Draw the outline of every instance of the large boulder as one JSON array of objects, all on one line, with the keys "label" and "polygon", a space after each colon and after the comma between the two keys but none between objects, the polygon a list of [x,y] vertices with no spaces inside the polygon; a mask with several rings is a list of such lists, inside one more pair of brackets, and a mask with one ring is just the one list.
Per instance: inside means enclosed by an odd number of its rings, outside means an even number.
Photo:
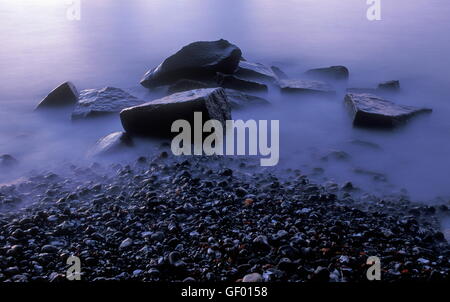
[{"label": "large boulder", "polygon": [[243,79],[234,75],[225,74],[221,73],[217,73],[217,82],[220,87],[226,88],[245,91],[250,92],[267,92],[268,89],[267,85],[249,80]]},{"label": "large boulder", "polygon": [[110,114],[117,113],[126,108],[142,104],[145,102],[137,98],[122,90],[122,89],[111,87],[107,87],[100,89],[90,89],[81,91],[79,100],[72,114],[72,120],[95,117]]},{"label": "large boulder", "polygon": [[332,86],[324,82],[318,81],[303,80],[291,79],[286,79],[282,80],[279,80],[278,83],[282,93],[290,93],[312,95],[334,95],[335,91]]},{"label": "large boulder", "polygon": [[99,139],[92,149],[89,150],[88,155],[90,157],[94,157],[104,155],[108,155],[113,154],[129,147],[133,146],[133,142],[131,136],[124,132],[115,132]]},{"label": "large boulder", "polygon": [[65,106],[74,105],[78,100],[79,94],[75,86],[70,82],[65,82],[57,87],[53,90],[37,105],[36,110],[47,108],[56,108]]},{"label": "large boulder", "polygon": [[310,77],[319,79],[336,80],[347,80],[349,77],[349,70],[344,66],[332,66],[328,67],[312,69],[309,70],[305,73]]},{"label": "large boulder", "polygon": [[232,89],[225,89],[225,92],[227,96],[227,99],[232,109],[241,109],[246,107],[250,107],[264,105],[270,105],[270,102],[263,98],[256,96],[251,95]]},{"label": "large boulder", "polygon": [[239,66],[235,74],[237,76],[244,79],[257,80],[262,81],[271,82],[275,83],[277,81],[277,77],[271,68],[259,63],[254,63],[246,61],[239,61]]},{"label": "large boulder", "polygon": [[143,86],[148,88],[171,84],[181,79],[195,79],[197,80],[213,78],[217,72],[229,74],[233,73],[237,69],[242,52],[238,47],[222,39],[217,41],[206,41],[196,42],[189,44],[173,55],[168,58],[157,67],[147,72],[141,82]]},{"label": "large boulder", "polygon": [[347,94],[345,97],[345,103],[349,109],[353,117],[353,124],[356,126],[390,128],[398,125],[406,121],[413,116],[425,112],[430,112],[433,110],[426,108],[419,108],[411,106],[399,105],[371,94]]},{"label": "large boulder", "polygon": [[168,137],[172,136],[171,130],[171,126],[174,121],[181,119],[189,121],[193,126],[194,112],[201,112],[203,121],[214,119],[219,121],[224,124],[226,120],[231,119],[231,113],[230,108],[225,91],[221,88],[208,88],[176,93],[160,99],[137,106],[125,109],[120,114],[120,116],[123,127],[128,133],[137,135],[150,136]]}]

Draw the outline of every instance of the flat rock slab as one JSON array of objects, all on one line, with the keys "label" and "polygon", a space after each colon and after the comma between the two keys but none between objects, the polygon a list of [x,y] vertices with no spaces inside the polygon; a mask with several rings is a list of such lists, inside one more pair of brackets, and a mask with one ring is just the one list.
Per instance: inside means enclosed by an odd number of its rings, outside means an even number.
[{"label": "flat rock slab", "polygon": [[104,155],[109,155],[119,151],[125,148],[133,146],[133,142],[131,136],[124,132],[114,132],[98,140],[94,147],[88,152],[88,157],[94,157]]},{"label": "flat rock slab", "polygon": [[420,108],[411,106],[399,105],[371,94],[347,94],[345,97],[345,103],[350,110],[353,117],[353,124],[357,126],[390,128],[406,122],[410,118],[420,113],[430,112],[433,110],[426,108]]},{"label": "flat rock slab", "polygon": [[202,112],[203,121],[214,119],[219,121],[224,124],[226,120],[231,119],[231,112],[225,91],[221,88],[208,88],[176,93],[171,95],[157,100],[123,110],[120,114],[122,124],[127,133],[139,135],[166,137],[174,136],[171,132],[171,126],[174,121],[181,119],[186,120],[191,123],[191,127],[193,127],[194,112]]},{"label": "flat rock slab", "polygon": [[280,80],[278,82],[281,92],[286,93],[307,94],[316,95],[333,95],[336,93],[332,86],[324,82],[318,81],[303,80],[291,79],[286,79]]},{"label": "flat rock slab", "polygon": [[35,110],[38,110],[46,108],[56,108],[65,106],[74,105],[78,100],[79,94],[75,86],[70,82],[65,82],[57,87],[48,94],[37,106]]},{"label": "flat rock slab", "polygon": [[106,87],[101,89],[90,89],[81,91],[79,100],[72,114],[72,120],[87,118],[90,118],[109,114],[118,113],[123,109],[145,103],[143,100],[141,100],[118,88],[110,87]]},{"label": "flat rock slab", "polygon": [[260,97],[247,94],[240,91],[235,90],[231,89],[225,89],[225,92],[227,96],[228,101],[231,106],[232,109],[241,109],[247,107],[259,106],[264,105],[270,105],[270,102],[265,99]]},{"label": "flat rock slab", "polygon": [[233,75],[218,73],[217,76],[217,81],[218,85],[224,88],[232,89],[250,92],[265,92],[269,91],[267,85],[249,80],[244,79]]},{"label": "flat rock slab", "polygon": [[204,79],[213,78],[217,72],[231,74],[237,69],[242,53],[238,47],[222,39],[217,41],[202,41],[189,44],[173,55],[168,58],[157,67],[147,72],[141,81],[141,85],[148,88],[171,84],[181,79]]},{"label": "flat rock slab", "polygon": [[329,67],[311,69],[306,72],[307,75],[311,77],[320,79],[337,80],[347,80],[349,77],[349,70],[344,66],[331,66]]},{"label": "flat rock slab", "polygon": [[255,80],[259,80],[271,82],[275,83],[277,81],[277,77],[271,68],[259,63],[254,63],[240,60],[238,69],[235,74],[235,75],[241,78]]}]

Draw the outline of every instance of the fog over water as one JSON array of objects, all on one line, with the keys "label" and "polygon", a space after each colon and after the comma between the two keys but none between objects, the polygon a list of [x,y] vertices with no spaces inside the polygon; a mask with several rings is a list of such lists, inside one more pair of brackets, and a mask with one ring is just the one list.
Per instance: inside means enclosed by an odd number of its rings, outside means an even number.
[{"label": "fog over water", "polygon": [[[393,131],[375,131],[353,128],[349,117],[343,106],[344,87],[338,87],[338,95],[325,100],[290,98],[283,98],[273,89],[267,98],[275,105],[268,109],[251,109],[234,113],[233,119],[280,119],[280,166],[300,169],[309,172],[322,167],[325,173],[317,176],[317,180],[331,179],[340,184],[350,180],[359,186],[377,193],[405,188],[415,200],[431,200],[438,196],[450,196],[449,176],[450,172],[450,3],[445,0],[382,0],[382,20],[370,22],[366,17],[367,4],[365,0],[152,0],[81,0],[81,21],[69,21],[66,17],[67,3],[62,0],[0,0],[0,154],[11,154],[21,162],[20,174],[0,176],[1,180],[17,177],[26,170],[61,166],[61,162],[84,160],[87,149],[100,137],[122,129],[118,116],[80,123],[70,123],[70,111],[43,115],[31,111],[50,90],[68,79],[81,89],[111,86],[122,88],[148,101],[159,95],[139,86],[139,80],[145,72],[190,42],[224,38],[239,46],[247,60],[281,67],[291,78],[299,77],[309,68],[344,65],[350,69],[349,87],[374,87],[381,82],[394,79],[401,80],[402,92],[389,99],[401,104],[431,107],[434,113],[416,118],[406,125]],[[331,150],[346,151],[351,157],[346,161],[320,159]],[[388,182],[373,181],[371,176],[355,173],[353,169],[363,169],[386,174]],[[349,143],[353,140],[363,140],[379,145],[378,149]]]}]

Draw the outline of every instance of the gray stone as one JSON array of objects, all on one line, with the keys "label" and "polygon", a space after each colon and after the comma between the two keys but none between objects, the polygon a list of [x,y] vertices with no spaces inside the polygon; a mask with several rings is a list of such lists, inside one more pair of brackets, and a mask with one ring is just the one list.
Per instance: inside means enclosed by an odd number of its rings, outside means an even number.
[{"label": "gray stone", "polygon": [[79,100],[72,114],[72,119],[76,120],[77,119],[90,118],[110,114],[117,113],[126,108],[142,104],[145,102],[137,98],[122,90],[122,89],[111,87],[106,87],[101,89],[90,89],[81,91]]},{"label": "gray stone", "polygon": [[171,126],[174,121],[181,119],[189,121],[193,125],[194,112],[202,112],[204,121],[211,119],[217,120],[224,124],[226,120],[231,119],[231,113],[226,94],[222,88],[208,88],[176,93],[171,95],[157,100],[123,110],[120,114],[121,121],[124,128],[128,133],[133,134],[149,136],[172,136],[171,130]]},{"label": "gray stone", "polygon": [[396,91],[400,90],[400,82],[397,80],[393,80],[385,82],[379,84],[378,87],[378,89],[388,91]]},{"label": "gray stone", "polygon": [[321,79],[334,80],[347,80],[349,77],[349,73],[348,69],[344,66],[332,66],[330,67],[311,69],[306,72],[307,75],[313,78]]},{"label": "gray stone", "polygon": [[237,76],[219,73],[217,75],[217,82],[221,87],[226,88],[245,91],[250,92],[267,92],[268,90],[267,85],[249,80],[243,79]]},{"label": "gray stone", "polygon": [[65,82],[57,87],[48,94],[37,106],[35,110],[46,108],[54,108],[66,106],[73,105],[78,101],[78,97],[79,95],[77,90],[75,86],[70,82]]},{"label": "gray stone", "polygon": [[245,275],[242,281],[243,282],[262,282],[262,276],[258,273],[253,273],[251,274]]},{"label": "gray stone", "polygon": [[237,76],[244,79],[259,80],[271,82],[276,82],[277,78],[276,74],[274,73],[272,69],[262,64],[258,63],[254,63],[246,61],[240,61],[238,69],[235,74]]},{"label": "gray stone", "polygon": [[251,106],[268,105],[270,105],[270,102],[263,98],[256,96],[251,95],[232,89],[225,89],[225,92],[227,96],[228,101],[232,109],[240,109]]},{"label": "gray stone", "polygon": [[141,81],[141,85],[148,88],[171,84],[181,79],[209,79],[214,77],[217,72],[231,74],[237,69],[242,52],[238,47],[222,39],[217,41],[204,41],[192,43],[184,47],[179,51],[165,60],[165,61],[155,68],[147,72]]},{"label": "gray stone", "polygon": [[88,152],[88,157],[92,157],[111,154],[118,152],[133,145],[133,142],[131,136],[124,132],[114,132],[98,140],[94,147]]},{"label": "gray stone", "polygon": [[324,82],[318,81],[303,80],[291,79],[287,79],[283,80],[279,80],[278,83],[282,93],[290,93],[312,95],[334,95],[335,91],[332,86]]},{"label": "gray stone", "polygon": [[371,94],[347,94],[344,101],[351,113],[353,118],[353,123],[355,126],[374,127],[379,127],[388,128],[393,127],[405,122],[410,118],[420,113],[430,112],[433,110],[426,108],[419,108],[411,106],[399,105]]}]

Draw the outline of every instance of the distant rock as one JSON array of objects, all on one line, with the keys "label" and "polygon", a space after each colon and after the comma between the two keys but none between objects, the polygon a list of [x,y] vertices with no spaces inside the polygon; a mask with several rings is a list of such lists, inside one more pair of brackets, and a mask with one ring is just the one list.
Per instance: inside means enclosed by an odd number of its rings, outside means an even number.
[{"label": "distant rock", "polygon": [[245,91],[250,92],[268,92],[268,87],[264,84],[243,79],[237,76],[219,73],[217,75],[217,82],[220,87],[226,88]]},{"label": "distant rock", "polygon": [[396,91],[400,90],[400,82],[397,80],[393,80],[385,82],[379,84],[378,87],[379,90],[392,91]]},{"label": "distant rock", "polygon": [[168,91],[168,95],[175,93],[192,90],[197,89],[209,88],[208,87],[206,83],[198,81],[187,79],[182,79],[173,84],[169,86]]},{"label": "distant rock", "polygon": [[12,156],[8,154],[5,154],[0,156],[0,169],[3,168],[10,168],[15,166],[19,163],[17,159],[16,159]]},{"label": "distant rock", "polygon": [[177,93],[171,95],[157,100],[123,110],[120,114],[123,127],[128,133],[147,136],[172,136],[171,130],[171,126],[173,122],[179,119],[183,119],[189,121],[193,125],[194,112],[202,112],[204,121],[211,119],[215,119],[223,123],[227,120],[231,119],[231,113],[230,108],[225,91],[221,88],[210,88],[206,89],[200,89]]},{"label": "distant rock", "polygon": [[114,132],[98,140],[94,147],[88,152],[88,156],[91,157],[113,154],[113,153],[118,152],[125,148],[133,146],[133,142],[131,136],[124,132]]},{"label": "distant rock", "polygon": [[279,86],[281,90],[281,92],[286,93],[306,94],[311,95],[334,95],[335,91],[332,86],[324,82],[316,81],[304,80],[288,79],[278,81]]},{"label": "distant rock", "polygon": [[239,66],[235,74],[237,77],[245,79],[264,81],[271,82],[275,83],[277,79],[276,75],[271,68],[259,63],[254,63],[246,61],[240,61]]},{"label": "distant rock", "polygon": [[240,91],[235,90],[231,89],[225,89],[225,92],[227,96],[228,101],[231,106],[232,109],[240,109],[251,106],[270,105],[270,102],[263,98],[247,94]]},{"label": "distant rock", "polygon": [[332,66],[330,67],[311,69],[306,72],[307,75],[311,77],[320,79],[337,80],[347,80],[349,77],[349,70],[344,66]]},{"label": "distant rock", "polygon": [[271,66],[271,69],[276,76],[278,80],[288,79],[289,78],[287,74],[278,67],[276,66]]},{"label": "distant rock", "polygon": [[114,113],[118,113],[122,110],[126,108],[142,104],[145,102],[137,98],[122,90],[122,89],[111,87],[107,87],[100,89],[90,89],[81,91],[79,100],[72,114],[72,120],[87,118],[90,118]]},{"label": "distant rock", "polygon": [[406,121],[413,116],[420,113],[429,112],[433,110],[426,108],[420,108],[402,105],[398,105],[392,102],[371,94],[347,94],[345,97],[345,103],[350,110],[353,117],[353,124],[356,126],[389,128],[394,127]]},{"label": "distant rock", "polygon": [[148,88],[171,84],[182,79],[193,79],[197,80],[213,78],[217,72],[228,74],[233,73],[237,69],[242,52],[238,47],[222,39],[217,41],[204,41],[192,43],[184,47],[179,51],[165,60],[165,61],[155,68],[147,72],[141,82],[143,86]]},{"label": "distant rock", "polygon": [[65,82],[57,87],[53,90],[37,105],[36,110],[47,108],[56,108],[65,106],[74,105],[78,100],[79,93],[74,85],[70,82]]}]

